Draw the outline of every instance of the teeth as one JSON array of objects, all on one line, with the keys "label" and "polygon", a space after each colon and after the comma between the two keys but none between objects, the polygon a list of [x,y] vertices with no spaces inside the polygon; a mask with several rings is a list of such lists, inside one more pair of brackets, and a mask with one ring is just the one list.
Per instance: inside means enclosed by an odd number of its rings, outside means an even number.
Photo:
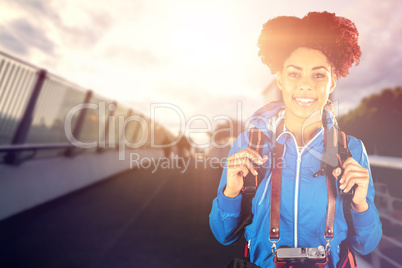
[{"label": "teeth", "polygon": [[307,102],[305,103],[310,102],[314,101],[314,99],[306,99],[296,98],[296,100],[302,102]]}]

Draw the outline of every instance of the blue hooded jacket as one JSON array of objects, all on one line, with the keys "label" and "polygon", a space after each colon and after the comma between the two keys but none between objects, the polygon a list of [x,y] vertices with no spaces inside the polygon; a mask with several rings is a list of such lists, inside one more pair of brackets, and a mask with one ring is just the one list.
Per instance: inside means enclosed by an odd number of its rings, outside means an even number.
[{"label": "blue hooded jacket", "polygon": [[[276,246],[286,245],[292,247],[317,247],[321,245],[326,246],[324,235],[326,224],[327,192],[326,177],[322,175],[314,178],[313,174],[319,170],[321,157],[324,152],[324,130],[322,126],[317,132],[314,138],[299,153],[296,140],[292,133],[286,130],[277,138],[277,142],[284,145],[284,166],[282,170],[281,202],[280,207],[280,240]],[[261,155],[268,155],[270,159],[263,164],[268,168],[264,178],[258,188],[252,203],[253,222],[245,228],[245,237],[248,242],[251,262],[261,267],[274,267],[273,256],[271,249],[272,244],[269,240],[270,217],[271,173],[272,140],[280,119],[284,117],[284,103],[270,103],[256,112],[251,123],[263,132],[267,137],[268,144],[265,144]],[[352,210],[352,216],[357,235],[348,237],[349,241],[356,251],[362,254],[368,254],[376,247],[382,237],[382,229],[378,212],[374,204],[374,188],[367,154],[363,143],[358,139],[352,136],[347,136],[348,146],[353,158],[363,167],[369,170],[370,179],[367,196],[369,207],[367,211],[359,213]],[[241,219],[241,206],[242,194],[234,198],[226,197],[223,193],[226,183],[227,168],[225,164],[219,185],[217,197],[214,199],[210,216],[210,226],[214,235],[219,242],[225,245],[233,243],[237,240],[232,234],[239,224]],[[331,242],[329,261],[326,267],[335,267],[339,259],[339,245],[347,236],[347,224],[344,217],[342,206],[342,198],[337,194],[334,230],[334,238]],[[246,131],[237,138],[230,151],[229,156],[248,147],[248,132]],[[327,118],[328,130],[334,123],[333,114],[324,108]]]}]

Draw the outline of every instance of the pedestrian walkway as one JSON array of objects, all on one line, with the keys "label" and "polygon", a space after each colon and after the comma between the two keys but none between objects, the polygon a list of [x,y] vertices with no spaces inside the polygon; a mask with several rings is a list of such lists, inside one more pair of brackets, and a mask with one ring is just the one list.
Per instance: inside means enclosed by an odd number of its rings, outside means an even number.
[{"label": "pedestrian walkway", "polygon": [[[193,162],[186,171],[177,168],[165,170],[160,169],[153,173],[154,168],[136,169],[119,174],[94,185],[22,213],[0,222],[0,268],[11,268],[46,268],[55,267],[96,268],[100,267],[137,268],[184,267],[188,268],[223,267],[234,257],[241,257],[245,239],[232,246],[223,246],[216,241],[209,228],[209,214],[212,202],[215,197],[221,173],[220,169],[207,169],[199,164],[197,170]],[[359,259],[359,267],[370,267],[363,259]]]},{"label": "pedestrian walkway", "polygon": [[224,267],[233,257],[241,255],[243,244],[225,247],[216,242],[209,228],[208,217],[213,199],[216,195],[221,169],[196,168],[191,166],[184,174],[180,169],[162,170],[152,173],[153,168],[132,170],[115,176],[95,185],[58,199],[0,222],[0,267],[122,267],[195,267]]}]

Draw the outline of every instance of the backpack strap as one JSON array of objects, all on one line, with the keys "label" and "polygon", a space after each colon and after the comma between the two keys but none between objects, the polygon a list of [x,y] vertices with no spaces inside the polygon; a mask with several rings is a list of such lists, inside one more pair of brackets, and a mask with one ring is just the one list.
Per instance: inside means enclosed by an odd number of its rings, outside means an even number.
[{"label": "backpack strap", "polygon": [[[332,150],[332,154],[336,156],[337,160],[337,164],[335,167],[328,165],[326,169],[326,173],[336,187],[334,190],[339,189],[339,182],[332,174],[333,170],[337,167],[341,167],[341,173],[338,178],[341,178],[343,174],[344,170],[342,167],[344,162],[352,155],[348,147],[346,136],[346,134],[341,130],[337,124],[336,124],[331,128],[331,132],[328,137],[332,137],[330,142],[335,145]],[[356,232],[353,221],[351,210],[351,206],[352,200],[356,186],[355,186],[347,193],[340,192],[342,199],[342,203],[344,215],[348,228],[348,236],[356,236]]]},{"label": "backpack strap", "polygon": [[[342,176],[344,171],[342,167],[344,162],[352,155],[348,147],[347,136],[339,127],[334,116],[334,124],[329,131],[328,129],[327,122],[325,116],[322,117],[325,132],[324,137],[324,148],[325,152],[322,158],[320,166],[320,170],[318,170],[314,176],[315,177],[319,175],[326,175],[327,179],[327,185],[332,184],[335,196],[339,192],[335,189],[339,189],[339,181],[336,180],[332,174],[333,170],[338,167],[341,167],[341,173],[338,177]],[[340,259],[337,265],[337,268],[353,268],[357,267],[356,263],[355,252],[353,248],[350,244],[347,238],[340,244]],[[342,206],[344,217],[348,227],[348,236],[356,236],[356,233],[351,212],[351,204],[355,187],[347,193],[340,192],[342,199]]]},{"label": "backpack strap", "polygon": [[[274,147],[272,171],[271,181],[270,222],[270,234],[269,239],[272,244],[273,242],[272,248],[274,252],[276,249],[276,244],[280,239],[280,204],[282,171],[283,145],[277,143],[275,138]],[[324,237],[328,241],[327,246],[328,250],[330,245],[329,242],[333,239],[334,235],[334,225],[336,202],[335,192],[333,188],[332,178],[331,180],[327,175],[327,185],[328,199],[325,234]],[[278,127],[276,131],[276,138],[280,135],[283,129],[284,120],[282,120]],[[325,138],[324,143],[328,142]]]},{"label": "backpack strap", "polygon": [[[245,227],[250,224],[251,224],[253,216],[252,211],[252,201],[256,193],[257,188],[260,183],[265,177],[266,168],[262,165],[253,165],[259,175],[253,175],[250,171],[243,179],[243,183],[241,209],[241,213],[242,219],[240,224],[236,230],[234,231],[233,236],[237,236],[239,233],[243,232]],[[262,153],[262,149],[266,139],[265,135],[262,131],[255,127],[254,127],[249,130],[249,143],[248,147],[256,151],[260,154]]]},{"label": "backpack strap", "polygon": [[[312,176],[316,177],[319,175],[327,175],[327,183],[332,184],[332,187],[335,197],[338,193],[339,183],[332,174],[333,170],[338,167],[341,167],[341,173],[339,177],[343,175],[344,170],[342,167],[344,162],[352,155],[348,147],[346,135],[339,127],[334,117],[334,125],[328,131],[327,120],[323,115],[324,137],[324,154],[321,160],[320,169]],[[340,192],[342,199],[344,216],[348,227],[348,235],[355,237],[356,233],[351,212],[351,204],[354,192],[355,186],[347,193]]]}]

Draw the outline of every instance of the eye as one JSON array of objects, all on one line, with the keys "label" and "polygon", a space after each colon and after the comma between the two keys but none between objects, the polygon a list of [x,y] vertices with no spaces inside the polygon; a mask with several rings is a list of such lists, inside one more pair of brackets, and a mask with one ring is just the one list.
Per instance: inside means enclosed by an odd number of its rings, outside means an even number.
[{"label": "eye", "polygon": [[299,78],[301,75],[299,73],[295,72],[292,72],[288,73],[289,76],[295,78]]},{"label": "eye", "polygon": [[314,78],[324,78],[325,76],[325,74],[321,73],[316,73],[315,75],[314,73]]}]

